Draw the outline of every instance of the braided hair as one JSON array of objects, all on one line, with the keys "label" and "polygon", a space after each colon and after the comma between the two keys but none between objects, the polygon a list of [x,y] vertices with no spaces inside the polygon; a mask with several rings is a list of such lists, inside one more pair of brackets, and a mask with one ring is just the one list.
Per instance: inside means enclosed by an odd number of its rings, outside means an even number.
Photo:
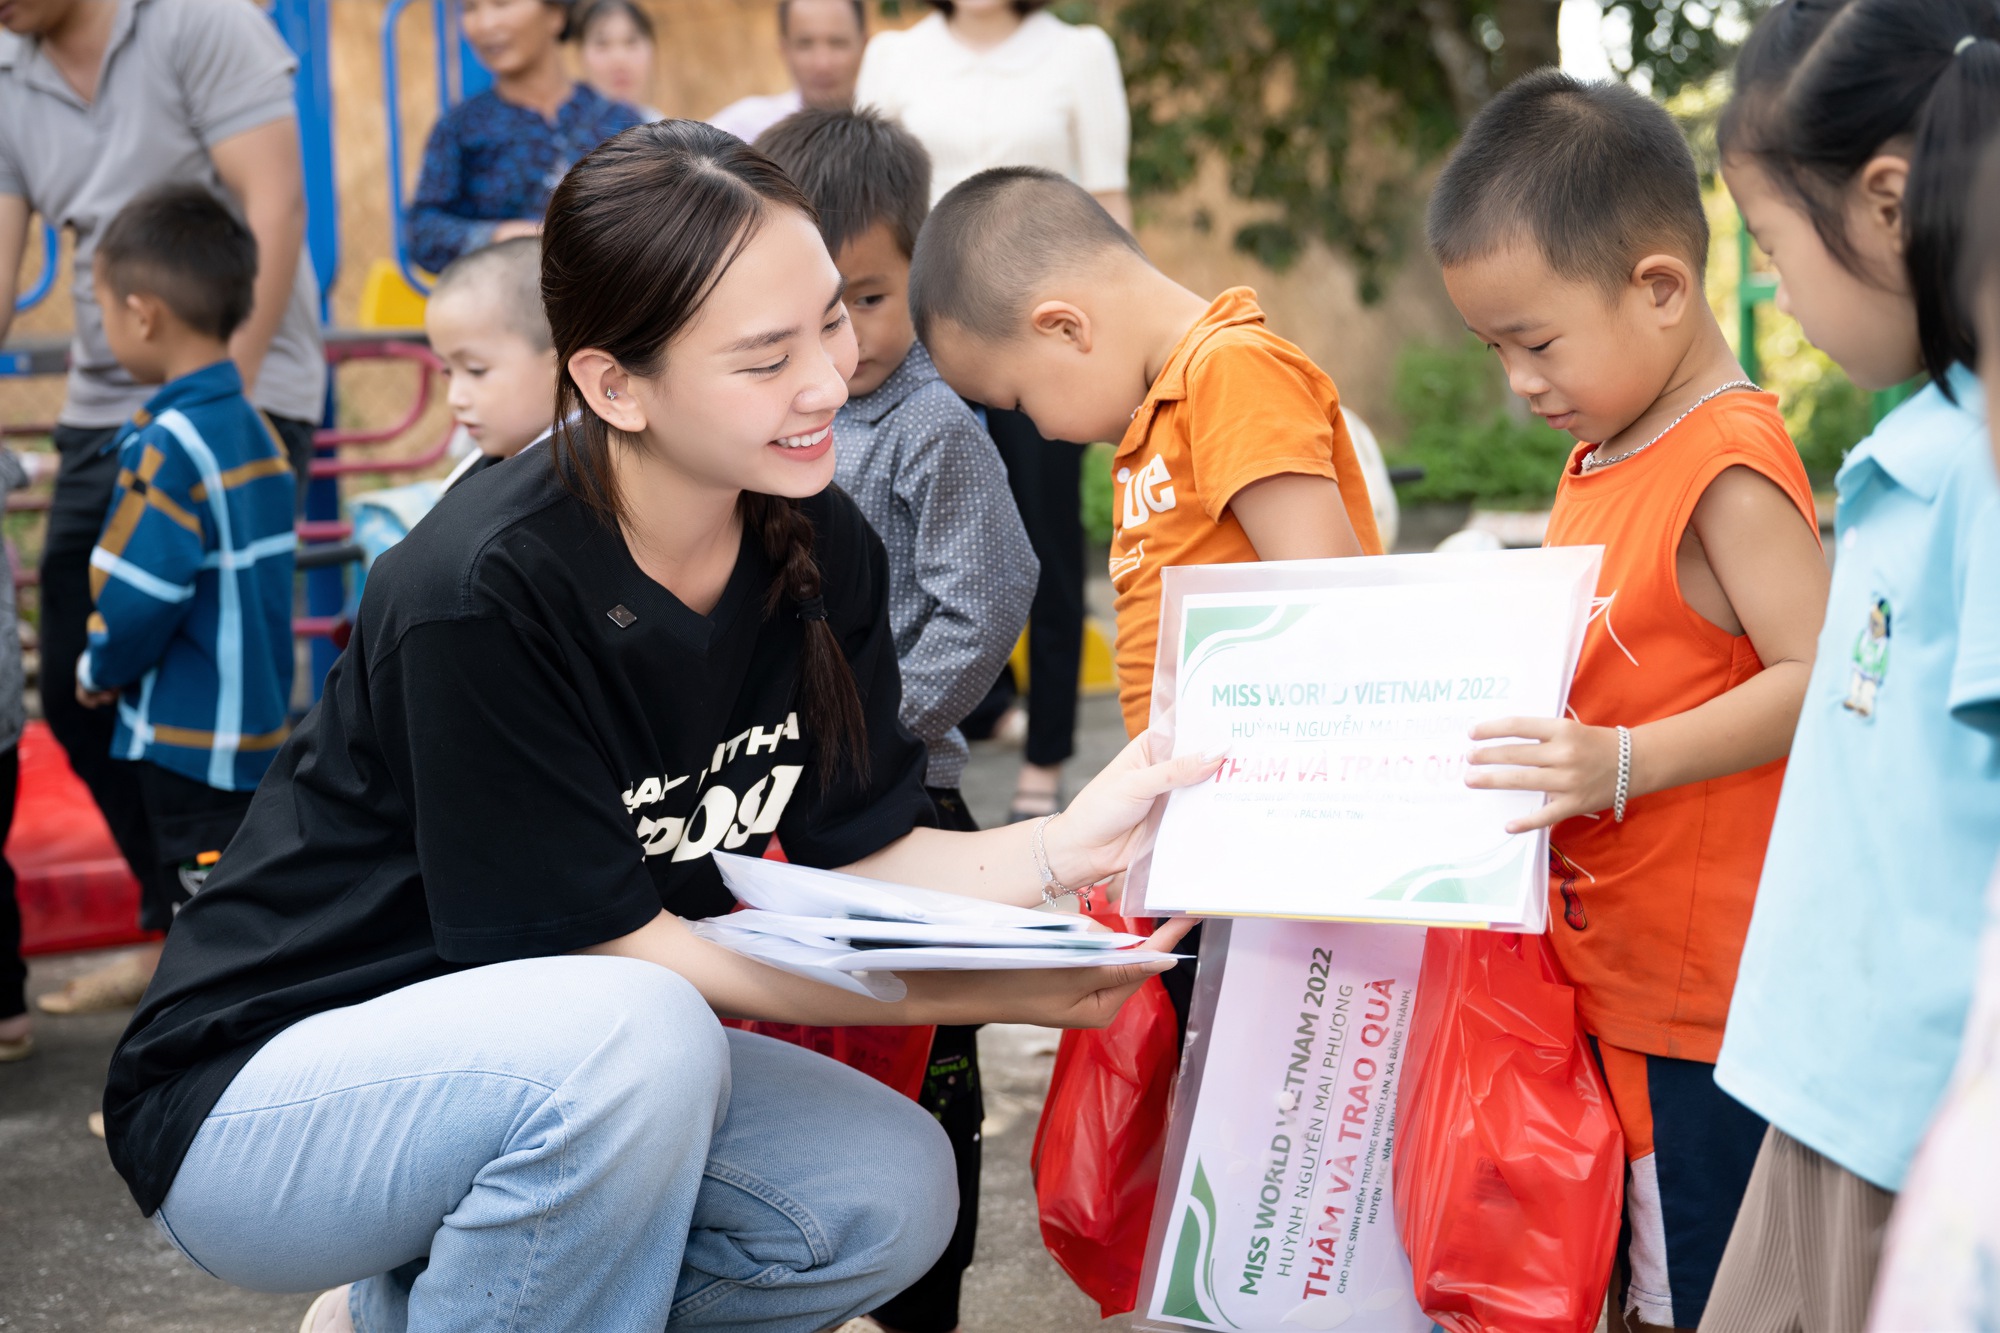
[{"label": "braided hair", "polygon": [[[693,322],[716,285],[772,209],[791,208],[817,223],[811,203],[774,163],[734,136],[699,122],[666,120],[630,128],[594,150],[570,171],[552,195],[543,227],[541,291],[559,367],[551,445],[564,485],[614,529],[625,514],[613,464],[613,449],[641,447],[591,410],[567,366],[584,349],[601,350],[632,375],[645,378],[660,372],[670,343]],[[820,747],[822,783],[844,767],[864,781],[868,770],[865,722],[853,674],[825,612],[813,522],[795,499],[744,491],[739,500],[741,517],[777,570],[765,598],[767,618],[789,605],[802,624],[801,713]]]}]

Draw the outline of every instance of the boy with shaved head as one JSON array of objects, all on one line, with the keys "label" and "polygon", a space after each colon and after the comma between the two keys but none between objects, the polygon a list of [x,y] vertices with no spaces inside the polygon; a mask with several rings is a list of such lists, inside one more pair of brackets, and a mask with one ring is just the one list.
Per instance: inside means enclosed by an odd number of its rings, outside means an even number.
[{"label": "boy with shaved head", "polygon": [[1773,398],[1746,380],[1702,293],[1709,234],[1693,158],[1668,112],[1621,83],[1585,84],[1550,69],[1519,79],[1482,110],[1440,177],[1430,205],[1429,234],[1451,298],[1471,330],[1496,351],[1516,395],[1579,443],[1559,483],[1547,543],[1604,547],[1599,589],[1563,720],[1497,719],[1473,729],[1474,740],[1520,739],[1474,752],[1471,785],[1546,791],[1547,805],[1519,827],[1550,827],[1552,938],[1576,993],[1625,1133],[1628,1160],[1626,1281],[1612,1308],[1630,1327],[1696,1327],[1765,1132],[1763,1122],[1716,1086],[1714,1072],[1792,735],[1806,690],[1828,586],[1810,487]]},{"label": "boy with shaved head", "polygon": [[540,239],[524,237],[499,242],[458,258],[439,275],[426,307],[425,323],[432,350],[443,360],[453,418],[478,447],[446,478],[445,489],[516,454],[551,429],[557,370],[552,339],[540,295]]},{"label": "boy with shaved head", "polygon": [[940,199],[918,237],[909,293],[919,335],[950,386],[971,400],[1024,412],[1047,439],[1118,441],[1113,474],[1118,485],[1111,558],[1121,704],[1129,733],[1137,736],[1149,722],[1162,570],[1167,566],[1380,553],[1370,502],[1332,381],[1298,348],[1269,330],[1253,291],[1239,286],[1210,301],[1166,277],[1088,192],[1054,172],[1000,167],[969,178]]}]

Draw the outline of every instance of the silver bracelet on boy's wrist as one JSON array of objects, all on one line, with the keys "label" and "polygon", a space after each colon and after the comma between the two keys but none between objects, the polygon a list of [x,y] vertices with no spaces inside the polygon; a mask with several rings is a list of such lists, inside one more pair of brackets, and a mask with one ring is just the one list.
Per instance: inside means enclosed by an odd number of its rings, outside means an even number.
[{"label": "silver bracelet on boy's wrist", "polygon": [[1618,770],[1613,809],[1615,822],[1622,823],[1625,819],[1630,783],[1632,744],[1630,729],[1619,725],[1616,729],[1619,746]]}]

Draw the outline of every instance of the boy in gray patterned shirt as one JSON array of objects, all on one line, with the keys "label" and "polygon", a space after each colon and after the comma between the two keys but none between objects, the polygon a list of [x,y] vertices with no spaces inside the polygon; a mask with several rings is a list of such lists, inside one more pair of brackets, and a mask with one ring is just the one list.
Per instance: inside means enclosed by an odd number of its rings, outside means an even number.
[{"label": "boy in gray patterned shirt", "polygon": [[[973,412],[946,386],[916,338],[906,296],[911,255],[929,205],[930,163],[923,147],[903,128],[870,112],[808,110],[789,117],[759,136],[756,146],[785,170],[813,202],[826,244],[842,276],[860,356],[835,423],[836,476],[886,544],[890,573],[890,614],[903,683],[902,720],[930,748],[927,784],[946,828],[974,828],[958,789],[968,749],[957,725],[987,693],[1026,622],[1039,572],[996,447]],[[972,1028],[939,1027],[922,1099],[951,1137],[958,1163],[961,1214],[949,1248],[930,1273],[873,1315],[889,1333],[949,1333],[957,1327],[960,1280],[971,1259],[978,1199],[980,1102]]]},{"label": "boy in gray patterned shirt", "polygon": [[945,385],[915,334],[905,294],[914,241],[928,208],[930,166],[924,149],[907,131],[871,112],[814,110],[795,114],[765,132],[756,144],[796,181],[818,209],[822,233],[846,284],[845,297],[859,348],[859,360],[835,423],[836,480],[861,509],[887,546],[891,575],[890,612],[903,683],[902,721],[930,748],[927,784],[942,801],[955,802],[968,748],[957,726],[991,687],[1024,625],[1039,573],[996,448],[971,409]]}]

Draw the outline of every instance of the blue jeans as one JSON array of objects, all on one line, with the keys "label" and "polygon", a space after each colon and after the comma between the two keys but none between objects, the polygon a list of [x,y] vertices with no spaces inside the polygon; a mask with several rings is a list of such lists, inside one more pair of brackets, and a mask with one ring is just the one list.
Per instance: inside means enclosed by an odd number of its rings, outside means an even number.
[{"label": "blue jeans", "polygon": [[942,1253],[954,1226],[957,1196],[951,1148],[935,1121],[911,1101],[826,1058],[770,1039],[724,1030],[694,988],[678,975],[644,961],[562,956],[477,967],[300,1021],[261,1049],[206,1118],[156,1220],[188,1257],[215,1277],[261,1291],[306,1291],[355,1281],[349,1309],[362,1333],[444,1330],[820,1330],[875,1307],[919,1278]]}]

